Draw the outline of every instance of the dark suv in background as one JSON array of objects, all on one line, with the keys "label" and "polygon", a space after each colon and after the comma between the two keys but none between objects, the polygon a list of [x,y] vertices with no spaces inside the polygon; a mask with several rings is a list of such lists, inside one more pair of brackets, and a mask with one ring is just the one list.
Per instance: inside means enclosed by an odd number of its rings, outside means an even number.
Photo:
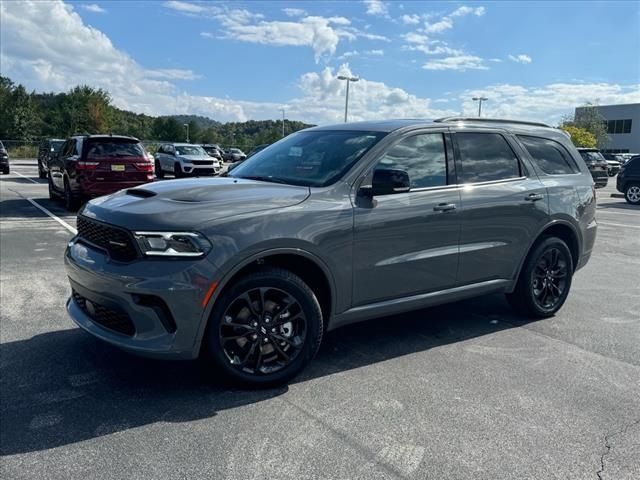
[{"label": "dark suv in background", "polygon": [[38,153],[38,170],[39,178],[43,179],[47,178],[49,167],[49,163],[58,153],[65,140],[63,139],[45,139],[40,142]]},{"label": "dark suv in background", "polygon": [[596,188],[602,188],[607,186],[608,180],[608,172],[609,166],[607,161],[600,150],[591,148],[577,148],[578,151],[583,159],[589,170],[595,183]]},{"label": "dark suv in background", "polygon": [[10,172],[10,165],[8,153],[1,141],[0,143],[0,170],[5,174],[9,174]]},{"label": "dark suv in background", "polygon": [[622,166],[617,178],[616,185],[617,190],[625,195],[625,200],[632,205],[640,205],[640,156],[635,156],[630,159]]},{"label": "dark suv in background", "polygon": [[78,234],[67,246],[65,262],[72,290],[66,309],[75,322],[93,335],[129,351],[158,357],[195,358],[202,352],[219,369],[235,380],[262,385],[284,382],[300,371],[316,354],[325,332],[354,322],[491,293],[504,293],[516,309],[531,318],[549,317],[559,310],[568,296],[574,272],[589,261],[596,235],[596,198],[590,173],[567,135],[546,125],[513,121],[455,117],[435,121],[401,120],[355,123],[313,128],[294,133],[251,157],[225,177],[158,182],[88,202],[78,216]]},{"label": "dark suv in background", "polygon": [[74,210],[83,200],[113,193],[121,189],[134,187],[153,181],[153,164],[148,158],[143,147],[138,139],[128,136],[106,135],[83,135],[72,137],[66,140],[55,157],[49,160],[49,171],[48,178],[50,199],[63,198],[67,209]]}]

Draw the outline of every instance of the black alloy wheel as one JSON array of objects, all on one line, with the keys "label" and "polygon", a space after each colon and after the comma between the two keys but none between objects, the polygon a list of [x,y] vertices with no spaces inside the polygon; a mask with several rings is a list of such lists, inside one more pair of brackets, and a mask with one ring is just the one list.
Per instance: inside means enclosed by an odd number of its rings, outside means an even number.
[{"label": "black alloy wheel", "polygon": [[294,376],[308,364],[318,350],[323,334],[321,309],[313,291],[298,277],[289,271],[273,268],[266,268],[241,279],[225,291],[214,307],[208,329],[208,352],[227,377],[235,381],[254,386],[271,386],[283,383]]},{"label": "black alloy wheel", "polygon": [[570,290],[574,268],[572,255],[566,243],[561,238],[546,236],[538,240],[527,257],[520,273],[514,292],[507,294],[507,299],[514,309],[528,316],[536,318],[545,318],[553,315],[563,306]]}]

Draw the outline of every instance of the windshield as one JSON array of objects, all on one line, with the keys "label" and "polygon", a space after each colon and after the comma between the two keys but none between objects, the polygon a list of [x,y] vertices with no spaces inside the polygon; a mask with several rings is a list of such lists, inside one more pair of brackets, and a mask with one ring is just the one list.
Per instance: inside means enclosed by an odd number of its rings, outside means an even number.
[{"label": "windshield", "polygon": [[87,158],[112,157],[144,157],[145,155],[140,143],[134,142],[98,141],[90,143],[87,152]]},{"label": "windshield", "polygon": [[200,155],[202,156],[207,155],[201,147],[193,145],[176,145],[175,148],[178,155]]},{"label": "windshield", "polygon": [[340,178],[371,148],[387,134],[381,132],[341,131],[305,131],[293,134],[260,151],[235,168],[229,176],[239,178],[247,178],[299,185],[320,187],[330,185]]},{"label": "windshield", "polygon": [[52,141],[51,144],[51,151],[57,153],[64,142],[64,140],[59,140],[57,141]]},{"label": "windshield", "polygon": [[592,162],[601,162],[605,161],[604,157],[602,155],[599,151],[580,151],[580,153],[585,161]]}]

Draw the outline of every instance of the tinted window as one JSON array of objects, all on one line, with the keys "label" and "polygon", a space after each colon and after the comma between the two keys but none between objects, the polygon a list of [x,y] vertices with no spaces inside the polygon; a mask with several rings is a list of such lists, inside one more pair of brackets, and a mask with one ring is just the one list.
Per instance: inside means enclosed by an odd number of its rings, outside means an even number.
[{"label": "tinted window", "polygon": [[87,148],[87,158],[102,158],[107,157],[111,158],[134,157],[141,157],[145,155],[140,144],[133,142],[103,141],[94,141],[89,144]]},{"label": "tinted window", "polygon": [[624,133],[631,133],[632,120],[630,119],[626,119],[625,121],[624,119],[623,132]]},{"label": "tinted window", "polygon": [[266,181],[318,187],[330,185],[340,178],[371,148],[387,134],[380,132],[338,130],[317,130],[315,131],[303,131],[290,135],[252,156],[232,171],[229,177],[251,178]]},{"label": "tinted window", "polygon": [[446,165],[446,156],[443,135],[439,134],[420,134],[404,139],[389,149],[381,159],[376,169],[397,169],[405,171],[409,174],[411,189],[442,186],[447,184]]},{"label": "tinted window", "polygon": [[205,156],[206,154],[202,148],[198,146],[188,145],[176,145],[175,148],[178,155],[194,155]]},{"label": "tinted window", "polygon": [[564,147],[558,143],[552,140],[536,137],[520,136],[518,137],[541,170],[548,174],[568,174],[578,172],[577,167]]},{"label": "tinted window", "polygon": [[456,133],[456,139],[461,161],[461,183],[468,183],[493,181],[520,177],[520,169],[518,160],[510,146],[502,135],[493,133]]},{"label": "tinted window", "polygon": [[589,163],[598,162],[604,162],[606,161],[600,152],[601,151],[595,150],[579,150],[579,152],[585,161],[585,162]]}]

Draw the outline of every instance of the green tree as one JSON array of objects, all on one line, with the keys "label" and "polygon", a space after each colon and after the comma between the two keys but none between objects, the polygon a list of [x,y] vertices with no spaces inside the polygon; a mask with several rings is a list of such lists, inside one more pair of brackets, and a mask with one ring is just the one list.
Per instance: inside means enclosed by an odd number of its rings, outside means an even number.
[{"label": "green tree", "polygon": [[610,139],[607,133],[606,122],[604,118],[599,112],[597,108],[597,103],[592,103],[588,102],[576,112],[576,115],[571,125],[581,128],[589,132],[595,137],[597,146],[599,148],[605,148],[610,143]]},{"label": "green tree", "polygon": [[570,135],[572,141],[576,147],[596,148],[597,144],[597,139],[592,133],[585,129],[571,125],[561,125],[560,128],[565,131]]},{"label": "green tree", "polygon": [[18,85],[13,91],[10,96],[8,114],[9,118],[8,133],[9,138],[25,141],[31,140],[36,133],[36,126],[38,120],[31,96],[22,85]]}]

